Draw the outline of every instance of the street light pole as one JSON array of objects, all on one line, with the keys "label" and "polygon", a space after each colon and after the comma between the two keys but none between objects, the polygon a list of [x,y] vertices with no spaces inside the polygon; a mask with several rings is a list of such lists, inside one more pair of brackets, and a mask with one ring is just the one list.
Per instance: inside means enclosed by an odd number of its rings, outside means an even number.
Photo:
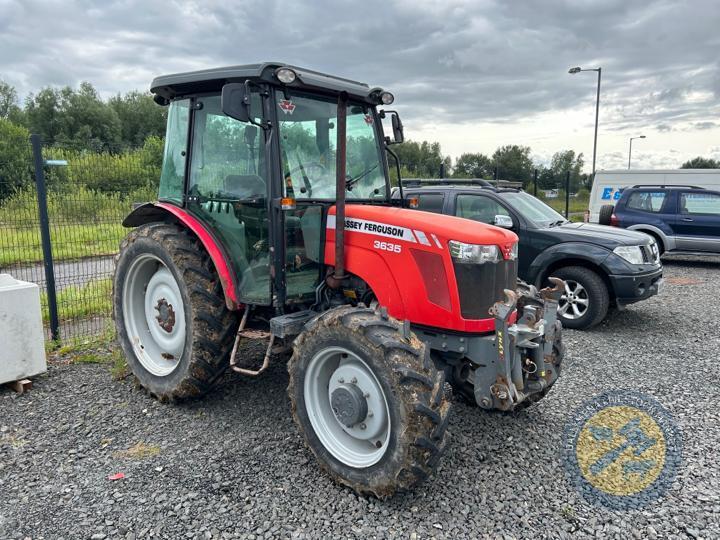
[{"label": "street light pole", "polygon": [[576,67],[569,69],[568,73],[575,74],[584,71],[596,71],[598,76],[597,81],[596,108],[595,115],[594,143],[593,146],[592,174],[593,182],[596,169],[597,142],[599,118],[600,93],[601,83],[601,76],[602,68],[583,69],[579,67]]},{"label": "street light pole", "polygon": [[643,135],[635,137],[631,137],[629,140],[629,147],[628,166],[628,170],[630,170],[631,166],[632,143],[633,139],[643,139],[647,137]]}]

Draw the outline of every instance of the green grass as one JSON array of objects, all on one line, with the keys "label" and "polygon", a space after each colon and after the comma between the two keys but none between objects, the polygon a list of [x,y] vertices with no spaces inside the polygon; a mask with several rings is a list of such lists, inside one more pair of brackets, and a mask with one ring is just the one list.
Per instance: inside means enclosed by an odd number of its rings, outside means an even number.
[{"label": "green grass", "polygon": [[[586,198],[572,198],[571,196],[569,203],[569,213],[584,213],[588,208],[589,200]],[[564,196],[553,199],[543,199],[545,203],[553,208],[560,213],[564,214],[565,208],[565,199]]]},{"label": "green grass", "polygon": [[[121,239],[127,234],[127,230],[119,222],[115,224],[98,224],[76,225],[71,224],[57,227],[51,230],[51,239],[53,246],[53,258],[56,262],[60,261],[107,255],[111,255],[117,252]],[[43,261],[40,233],[37,227],[33,228],[6,226],[0,225],[0,268],[13,265],[39,263]]]},{"label": "green grass", "polygon": [[[57,292],[59,320],[83,319],[101,315],[110,315],[112,307],[111,302],[112,282],[109,278],[89,282],[81,286],[70,286]],[[44,322],[48,322],[47,305],[47,292],[41,292],[41,303]]]}]

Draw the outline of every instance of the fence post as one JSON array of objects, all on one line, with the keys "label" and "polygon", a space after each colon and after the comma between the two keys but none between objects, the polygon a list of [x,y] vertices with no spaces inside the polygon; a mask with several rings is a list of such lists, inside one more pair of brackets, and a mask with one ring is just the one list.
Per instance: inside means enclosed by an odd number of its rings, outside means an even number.
[{"label": "fence post", "polygon": [[47,203],[47,195],[44,172],[44,160],[42,156],[42,144],[40,136],[33,133],[30,137],[33,153],[38,206],[40,223],[40,228],[46,283],[51,338],[54,342],[59,339],[59,324],[54,269]]},{"label": "fence post", "polygon": [[537,197],[537,193],[538,185],[537,187],[538,179],[538,170],[536,169],[534,169],[534,175],[533,186],[534,184],[533,194],[536,198]]},{"label": "fence post", "polygon": [[568,219],[569,217],[569,203],[570,193],[569,195],[570,187],[570,171],[568,170],[566,174],[565,189],[566,193],[565,198],[565,218]]}]

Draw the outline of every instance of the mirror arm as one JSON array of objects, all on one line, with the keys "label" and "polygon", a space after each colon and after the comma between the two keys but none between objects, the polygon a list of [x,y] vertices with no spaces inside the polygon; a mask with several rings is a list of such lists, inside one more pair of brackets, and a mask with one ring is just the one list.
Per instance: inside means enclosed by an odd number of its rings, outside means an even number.
[{"label": "mirror arm", "polygon": [[269,92],[259,85],[249,80],[244,81],[245,89],[245,95],[243,99],[243,103],[248,112],[248,120],[250,124],[255,125],[265,130],[269,130],[271,127],[271,123],[267,121],[256,122],[251,115],[251,86],[255,86],[259,90],[258,94],[263,98],[267,98],[269,96]]},{"label": "mirror arm", "polygon": [[388,138],[386,136],[385,145],[386,152],[394,158],[396,167],[401,205],[403,208],[405,205],[405,201],[403,191],[401,175],[401,171],[399,159],[396,153],[389,148],[388,142]]}]

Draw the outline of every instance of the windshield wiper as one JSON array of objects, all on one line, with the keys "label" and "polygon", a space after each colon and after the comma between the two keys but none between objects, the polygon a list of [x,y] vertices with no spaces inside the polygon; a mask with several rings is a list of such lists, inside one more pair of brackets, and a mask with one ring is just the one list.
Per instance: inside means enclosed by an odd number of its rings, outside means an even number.
[{"label": "windshield wiper", "polygon": [[351,190],[354,184],[358,182],[361,179],[365,177],[376,169],[378,168],[379,164],[376,164],[354,177],[350,178],[346,180],[346,189]]},{"label": "windshield wiper", "polygon": [[565,219],[561,219],[563,220],[559,220],[549,223],[548,226],[550,228],[565,224],[566,223],[569,221]]}]

